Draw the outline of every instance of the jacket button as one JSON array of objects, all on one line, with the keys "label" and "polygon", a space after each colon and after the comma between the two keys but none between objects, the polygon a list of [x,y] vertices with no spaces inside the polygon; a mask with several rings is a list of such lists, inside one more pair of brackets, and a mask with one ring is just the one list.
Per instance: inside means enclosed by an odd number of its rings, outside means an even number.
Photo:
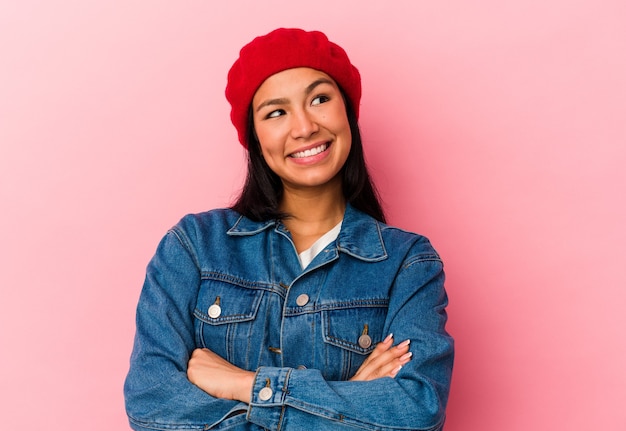
[{"label": "jacket button", "polygon": [[214,318],[216,318],[220,316],[221,314],[221,308],[219,305],[215,304],[214,304],[209,307],[208,312],[209,317]]},{"label": "jacket button", "polygon": [[262,401],[266,401],[270,399],[272,397],[273,393],[272,389],[268,387],[263,387],[259,392],[259,399]]},{"label": "jacket button", "polygon": [[358,340],[358,343],[360,347],[365,349],[370,347],[372,343],[371,337],[369,335],[365,334],[363,335],[361,335]]},{"label": "jacket button", "polygon": [[296,304],[299,306],[303,306],[307,304],[309,301],[309,296],[306,294],[302,294],[298,296],[296,300]]}]

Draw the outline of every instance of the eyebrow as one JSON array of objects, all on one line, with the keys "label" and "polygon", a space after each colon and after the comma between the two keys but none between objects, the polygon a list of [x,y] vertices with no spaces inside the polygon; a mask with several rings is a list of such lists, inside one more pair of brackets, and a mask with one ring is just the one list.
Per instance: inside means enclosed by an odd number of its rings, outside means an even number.
[{"label": "eyebrow", "polygon": [[[263,102],[256,108],[256,112],[260,111],[263,107],[274,105],[283,105],[289,103],[289,99],[285,98],[277,98],[273,99],[269,99]],[[333,81],[326,78],[319,78],[306,87],[304,92],[307,96],[318,86],[322,84],[328,84],[333,85]]]},{"label": "eyebrow", "polygon": [[332,81],[326,78],[319,78],[312,83],[308,86],[307,86],[305,90],[305,94],[308,95],[319,85],[324,84],[328,84],[333,85]]}]

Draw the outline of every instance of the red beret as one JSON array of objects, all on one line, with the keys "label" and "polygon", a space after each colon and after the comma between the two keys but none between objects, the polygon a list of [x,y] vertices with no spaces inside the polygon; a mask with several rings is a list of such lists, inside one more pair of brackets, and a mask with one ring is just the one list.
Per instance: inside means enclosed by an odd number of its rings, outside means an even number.
[{"label": "red beret", "polygon": [[239,57],[230,69],[225,94],[231,106],[231,120],[237,130],[239,139],[242,145],[247,148],[246,133],[248,118],[248,111],[254,95],[263,82],[272,75],[291,68],[308,67],[324,72],[333,78],[343,90],[350,101],[358,118],[361,93],[360,73],[351,63],[345,51],[339,46],[329,41],[325,34],[317,31],[308,32],[300,29],[290,29],[280,28],[266,35],[258,37],[241,49]]}]

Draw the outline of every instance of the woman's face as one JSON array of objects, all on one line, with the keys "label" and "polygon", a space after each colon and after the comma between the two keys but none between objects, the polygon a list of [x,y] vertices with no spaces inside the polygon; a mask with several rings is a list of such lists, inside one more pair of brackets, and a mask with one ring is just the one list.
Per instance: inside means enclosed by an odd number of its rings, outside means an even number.
[{"label": "woman's face", "polygon": [[264,81],[255,94],[252,103],[254,126],[266,164],[282,179],[284,185],[291,188],[318,187],[334,183],[349,154],[352,138],[343,98],[335,81],[325,73],[311,68],[293,68],[274,74]]}]

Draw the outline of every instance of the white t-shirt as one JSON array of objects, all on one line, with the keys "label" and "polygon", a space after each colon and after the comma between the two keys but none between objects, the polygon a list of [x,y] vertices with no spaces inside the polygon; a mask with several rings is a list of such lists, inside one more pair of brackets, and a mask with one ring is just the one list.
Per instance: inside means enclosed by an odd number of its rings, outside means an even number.
[{"label": "white t-shirt", "polygon": [[306,268],[319,252],[321,252],[325,247],[336,239],[341,229],[342,223],[343,222],[339,222],[336,226],[323,235],[309,248],[303,251],[298,255],[302,269]]}]

